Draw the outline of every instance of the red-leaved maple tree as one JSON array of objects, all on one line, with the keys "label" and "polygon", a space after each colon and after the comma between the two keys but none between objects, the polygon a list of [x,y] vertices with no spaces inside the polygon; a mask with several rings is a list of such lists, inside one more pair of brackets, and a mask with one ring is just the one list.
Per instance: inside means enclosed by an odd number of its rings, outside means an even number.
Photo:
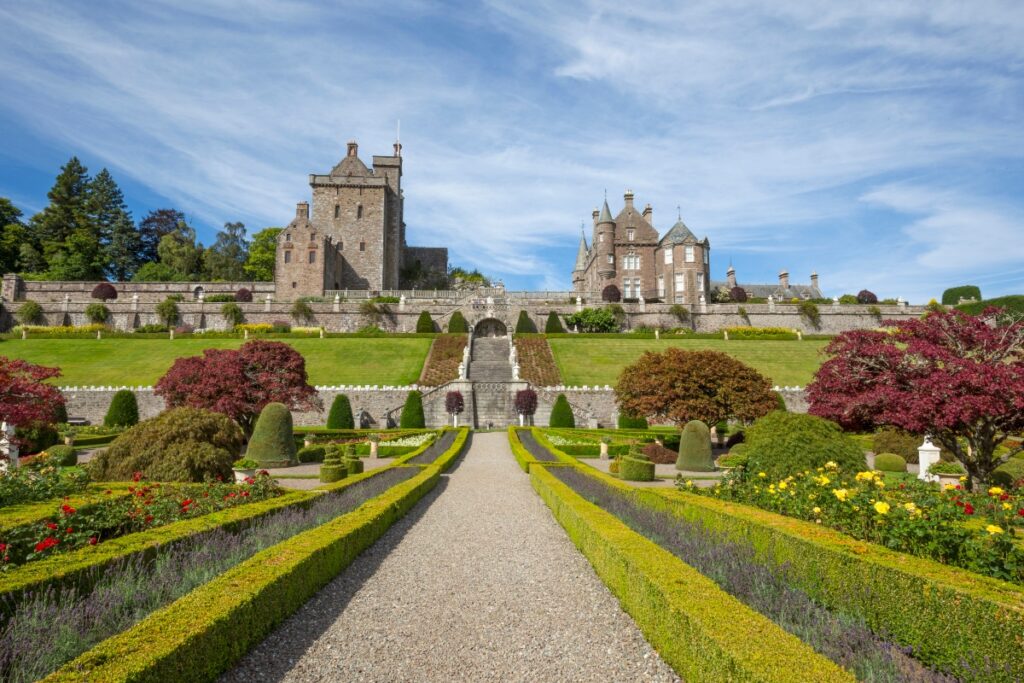
[{"label": "red-leaved maple tree", "polygon": [[45,380],[60,376],[60,369],[35,365],[22,360],[0,356],[0,419],[16,427],[27,426],[36,423],[50,423],[56,421],[58,408],[65,404],[64,397],[56,387],[45,383]]},{"label": "red-leaved maple tree", "polygon": [[251,435],[256,417],[269,402],[280,402],[292,409],[312,410],[321,407],[316,389],[308,384],[304,358],[293,348],[285,343],[256,340],[243,345],[237,350],[223,349],[206,349],[202,356],[179,358],[155,386],[154,393],[164,398],[169,407],[185,406],[203,408],[228,415],[240,425],[247,436]]},{"label": "red-leaved maple tree", "polygon": [[1022,449],[1018,447],[996,456],[996,448],[1007,436],[1024,430],[1024,321],[1009,318],[997,309],[989,309],[975,317],[959,311],[930,313],[919,320],[885,322],[886,331],[859,330],[840,334],[825,349],[832,357],[823,364],[807,390],[811,413],[836,421],[847,428],[861,429],[890,425],[913,433],[926,434],[954,454],[967,470],[973,483],[986,480],[993,470]]}]

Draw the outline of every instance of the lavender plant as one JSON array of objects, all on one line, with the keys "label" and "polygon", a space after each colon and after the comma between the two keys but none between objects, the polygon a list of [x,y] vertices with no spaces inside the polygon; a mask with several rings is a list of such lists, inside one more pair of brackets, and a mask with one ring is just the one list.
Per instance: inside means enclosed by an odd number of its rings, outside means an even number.
[{"label": "lavender plant", "polygon": [[427,448],[424,452],[408,461],[411,464],[415,464],[424,465],[433,463],[436,459],[450,448],[456,437],[457,433],[454,431],[447,431],[437,440]]},{"label": "lavender plant", "polygon": [[527,450],[532,455],[539,461],[548,462],[556,462],[557,460],[550,451],[539,444],[534,437],[531,431],[527,430],[518,430],[517,433],[522,444]]},{"label": "lavender plant", "polygon": [[18,683],[38,680],[102,641],[131,627],[156,610],[170,603],[261,551],[304,531],[317,527],[349,511],[418,473],[415,468],[395,468],[358,482],[337,492],[324,495],[305,508],[292,507],[262,518],[239,530],[219,529],[196,535],[158,551],[151,561],[138,556],[103,568],[82,583],[89,590],[74,586],[46,589],[15,598],[8,596],[0,612],[9,616],[0,623],[0,680]]}]

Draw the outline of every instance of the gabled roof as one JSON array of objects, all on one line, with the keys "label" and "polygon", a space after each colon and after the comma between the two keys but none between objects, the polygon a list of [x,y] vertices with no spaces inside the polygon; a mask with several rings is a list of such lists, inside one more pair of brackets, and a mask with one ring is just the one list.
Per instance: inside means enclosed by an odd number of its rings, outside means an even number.
[{"label": "gabled roof", "polygon": [[605,199],[600,215],[598,219],[598,224],[605,223],[612,223],[614,222],[611,215],[606,199]]},{"label": "gabled roof", "polygon": [[582,271],[586,270],[588,251],[584,235],[582,233],[579,245],[574,270],[576,271]]},{"label": "gabled roof", "polygon": [[698,242],[696,237],[683,222],[680,218],[665,235],[658,244],[666,245],[664,244],[673,245],[683,243],[687,241]]},{"label": "gabled roof", "polygon": [[362,161],[355,154],[351,154],[344,157],[332,170],[330,175],[334,177],[365,177],[372,174]]}]

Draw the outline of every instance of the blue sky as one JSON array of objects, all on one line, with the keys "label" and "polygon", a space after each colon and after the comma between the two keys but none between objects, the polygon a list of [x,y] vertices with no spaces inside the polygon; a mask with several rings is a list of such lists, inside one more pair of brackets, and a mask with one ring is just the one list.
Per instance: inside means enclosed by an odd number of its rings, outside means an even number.
[{"label": "blue sky", "polygon": [[223,222],[241,220],[252,230],[289,221],[296,201],[308,197],[307,173],[329,171],[350,137],[359,140],[361,155],[389,154],[399,118],[405,161],[406,219],[410,244],[450,246],[450,261],[500,277],[509,287],[567,289],[579,233],[606,189],[614,212],[626,187],[654,208],[654,224],[664,234],[679,208],[692,231],[711,240],[713,276],[720,279],[731,260],[742,281],[772,282],[783,267],[800,283],[815,269],[828,295],[868,289],[923,302],[951,284],[977,283],[986,295],[1024,292],[1024,3],[1017,1],[812,3],[794,0],[639,3],[609,2],[309,2],[280,0],[89,3],[13,1],[0,4],[0,192],[29,214],[41,208],[58,168],[74,153],[94,172],[106,165],[121,185],[137,219],[152,209],[171,205],[188,213],[206,244]]}]

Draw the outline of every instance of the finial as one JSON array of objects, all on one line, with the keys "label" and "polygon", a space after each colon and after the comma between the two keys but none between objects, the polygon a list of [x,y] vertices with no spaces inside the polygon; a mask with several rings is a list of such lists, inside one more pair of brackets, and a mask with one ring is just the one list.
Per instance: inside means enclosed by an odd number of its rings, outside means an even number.
[{"label": "finial", "polygon": [[585,235],[585,221],[581,219],[580,227],[581,231],[581,235]]},{"label": "finial", "polygon": [[681,221],[681,206],[679,205],[677,205],[677,219]]},{"label": "finial", "polygon": [[607,190],[605,187],[604,192],[604,200],[607,201]]}]

